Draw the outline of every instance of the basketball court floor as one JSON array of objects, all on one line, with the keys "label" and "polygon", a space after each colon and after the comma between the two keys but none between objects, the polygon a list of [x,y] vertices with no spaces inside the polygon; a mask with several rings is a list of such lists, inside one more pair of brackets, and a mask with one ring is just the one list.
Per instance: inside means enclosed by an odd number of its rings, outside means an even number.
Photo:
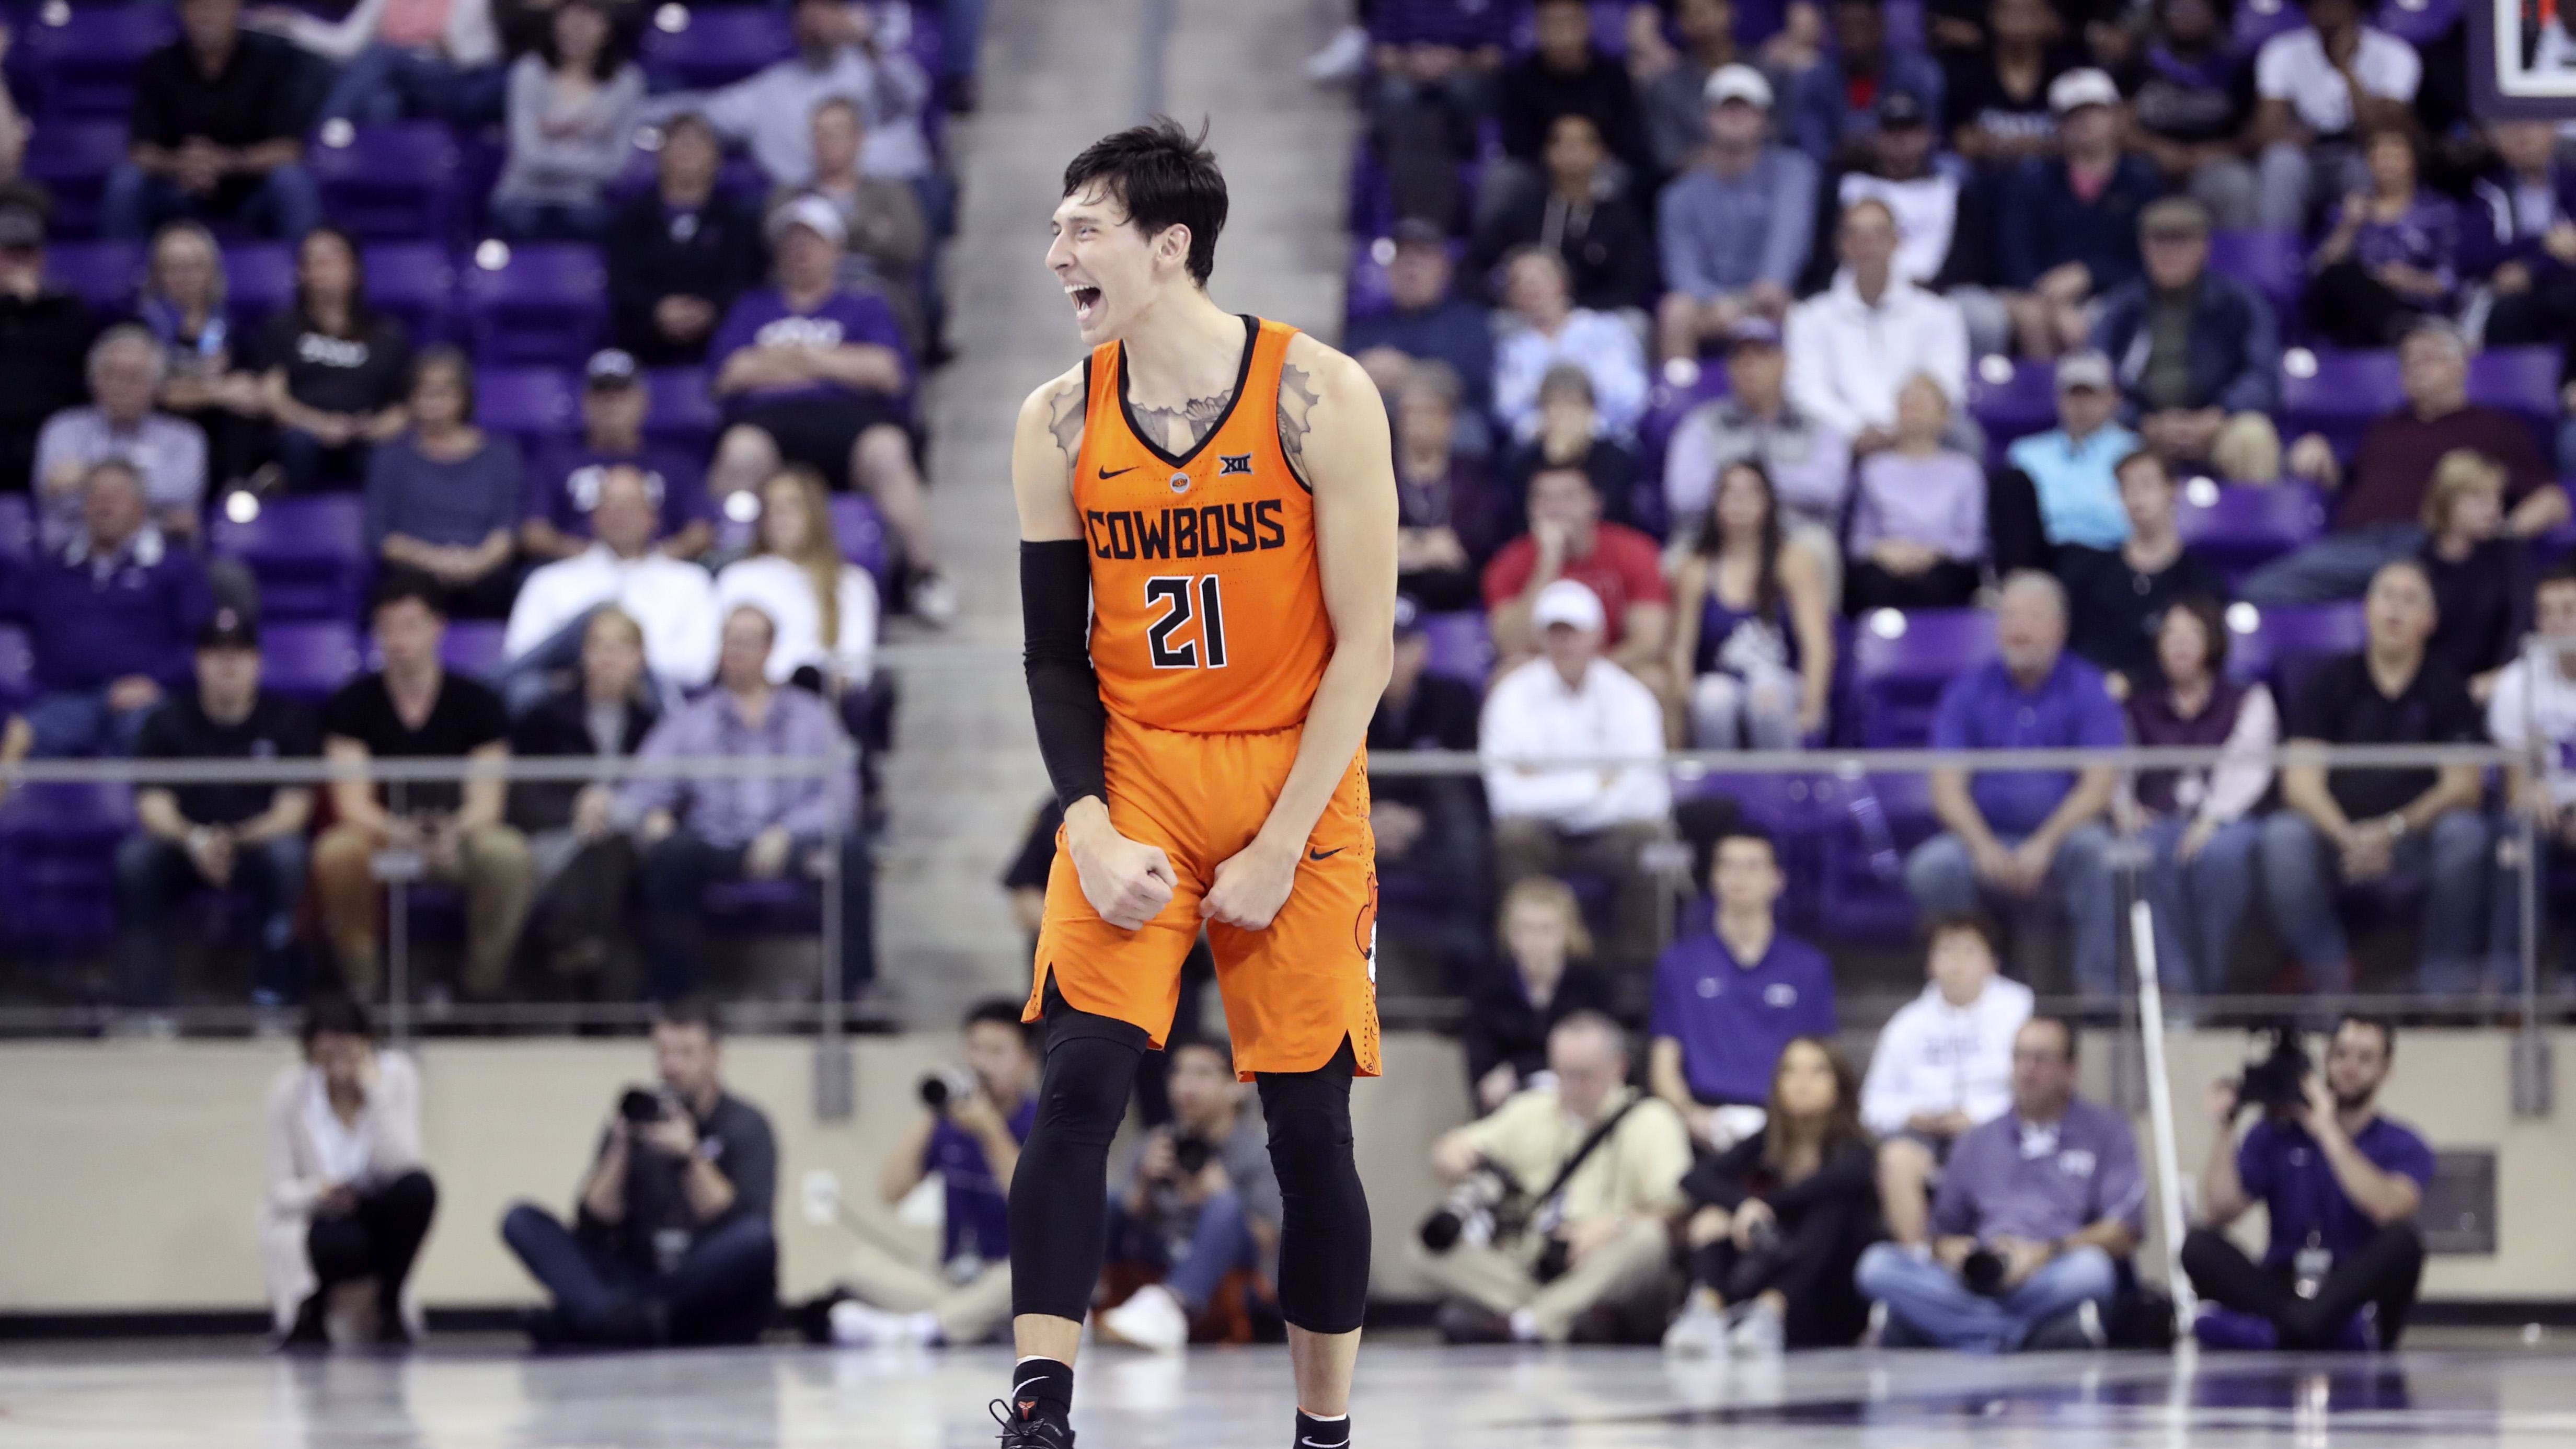
[{"label": "basketball court floor", "polygon": [[[2097,1449],[2576,1444],[2576,1356],[2558,1348],[2419,1348],[2379,1359],[2042,1355],[2007,1360],[1857,1351],[1798,1356],[1778,1364],[1672,1362],[1639,1350],[1462,1350],[1390,1341],[1368,1352],[1355,1404],[1361,1444],[1376,1449],[1665,1449],[1669,1446]],[[983,1406],[1002,1384],[1008,1360],[1000,1351],[838,1353],[792,1347],[613,1357],[533,1357],[495,1340],[396,1358],[277,1359],[237,1346],[53,1347],[0,1354],[0,1445],[12,1449],[832,1449],[989,1449],[995,1438]],[[1100,1351],[1085,1358],[1078,1428],[1082,1449],[1277,1449],[1289,1439],[1291,1400],[1281,1351],[1198,1351],[1181,1360]]]}]

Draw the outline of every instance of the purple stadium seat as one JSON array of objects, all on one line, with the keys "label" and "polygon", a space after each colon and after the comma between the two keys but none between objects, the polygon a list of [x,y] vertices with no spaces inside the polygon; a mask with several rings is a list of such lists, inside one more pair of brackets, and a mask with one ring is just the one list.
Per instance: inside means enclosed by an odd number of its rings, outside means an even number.
[{"label": "purple stadium seat", "polygon": [[1390,181],[1387,171],[1364,137],[1355,154],[1349,183],[1348,226],[1354,235],[1375,236],[1390,233],[1395,217]]},{"label": "purple stadium seat", "polygon": [[283,242],[237,243],[225,247],[222,260],[226,279],[226,302],[243,337],[256,337],[260,323],[273,313],[290,308],[294,300],[296,264],[293,246]]},{"label": "purple stadium seat", "polygon": [[2370,422],[2404,402],[2394,351],[2291,348],[2284,356],[2280,419],[2282,436],[2289,441],[2311,431],[2323,434],[2342,453],[2347,453]]},{"label": "purple stadium seat", "polygon": [[2322,605],[2260,609],[2241,603],[2229,607],[2228,622],[2233,635],[2227,673],[2241,682],[2269,682],[2280,705],[2285,709],[2316,667],[2332,657],[2361,650],[2367,640],[2363,608],[2358,601]]},{"label": "purple stadium seat", "polygon": [[494,367],[481,370],[477,379],[477,422],[486,428],[517,437],[524,453],[547,441],[579,433],[579,390],[572,374],[552,367]]},{"label": "purple stadium seat", "polygon": [[113,855],[118,842],[133,826],[132,789],[123,785],[51,783],[26,786],[0,807],[0,938],[50,951],[84,949],[104,941],[114,929]]},{"label": "purple stadium seat", "polygon": [[310,703],[325,699],[362,668],[363,658],[356,628],[344,619],[267,620],[262,626],[263,684],[278,693]]},{"label": "purple stadium seat", "polygon": [[488,678],[497,671],[502,661],[505,625],[499,621],[477,620],[460,620],[449,623],[443,637],[441,652],[443,664],[457,672],[479,678]]},{"label": "purple stadium seat", "polygon": [[870,500],[859,494],[834,494],[830,501],[829,508],[835,536],[845,558],[875,576],[882,596],[892,588],[891,559],[879,514]]},{"label": "purple stadium seat", "polygon": [[27,559],[32,554],[34,535],[29,497],[24,493],[0,494],[0,559],[13,563]]},{"label": "purple stadium seat", "polygon": [[1481,690],[1495,660],[1484,614],[1473,610],[1423,614],[1420,621],[1428,641],[1427,671],[1460,680]]},{"label": "purple stadium seat", "polygon": [[[648,76],[682,90],[706,89],[738,80],[794,53],[786,13],[770,7],[672,6],[661,11],[643,37],[642,64]],[[666,14],[679,23],[676,29],[664,29],[661,17]]]},{"label": "purple stadium seat", "polygon": [[[35,113],[48,122],[61,118],[124,118],[130,113],[133,72],[146,55],[175,37],[172,7],[147,4],[80,4],[44,12],[37,23],[18,27],[27,73],[36,80]],[[52,144],[51,126],[46,127],[36,149]]]},{"label": "purple stadium seat", "polygon": [[1679,384],[1659,376],[1651,387],[1647,408],[1638,425],[1642,478],[1659,494],[1666,451],[1673,433],[1690,411],[1703,403],[1728,395],[1729,385],[1723,364],[1713,357],[1701,362],[1690,382]]},{"label": "purple stadium seat", "polygon": [[812,934],[819,931],[822,915],[819,891],[811,880],[800,877],[791,879],[726,881],[709,885],[702,898],[708,913],[708,925],[715,933],[730,936]]},{"label": "purple stadium seat", "polygon": [[140,283],[145,258],[143,247],[139,243],[103,241],[49,245],[44,254],[48,279],[86,301],[94,310],[106,313],[123,313],[128,309]]},{"label": "purple stadium seat", "polygon": [[2249,57],[2267,40],[2303,24],[2303,10],[2294,0],[2247,0],[2235,8],[2230,48]]},{"label": "purple stadium seat", "polygon": [[646,373],[649,403],[645,430],[647,438],[686,450],[700,460],[710,455],[721,424],[721,416],[708,390],[708,373],[700,368],[662,368]]},{"label": "purple stadium seat", "polygon": [[2553,427],[2561,412],[2558,405],[2561,359],[2558,349],[2544,345],[2487,349],[2471,357],[2468,373],[2468,390],[2471,401],[2523,414],[2543,427]]},{"label": "purple stadium seat", "polygon": [[1968,392],[1968,409],[1987,433],[1990,465],[1999,464],[2006,446],[2021,437],[2046,431],[2057,424],[2054,365],[2041,362],[2012,363],[2000,357],[1988,357],[1972,369]]},{"label": "purple stadium seat", "polygon": [[2271,303],[2277,319],[2286,324],[2297,316],[2295,305],[2306,279],[2306,249],[2295,232],[2253,230],[2213,232],[2210,239],[2209,269],[2253,287]]},{"label": "purple stadium seat", "polygon": [[399,241],[369,244],[364,253],[367,293],[372,305],[402,321],[415,347],[452,336],[450,320],[454,307],[456,266],[442,243],[422,241]]},{"label": "purple stadium seat", "polygon": [[2234,578],[2316,539],[2325,529],[2326,506],[2323,494],[2313,486],[2289,483],[2266,486],[2217,486],[2196,478],[2183,489],[2177,507],[2177,525],[2185,544],[2201,559]]},{"label": "purple stadium seat", "polygon": [[1345,320],[1356,321],[1384,315],[1393,309],[1389,285],[1388,264],[1395,252],[1392,237],[1354,238],[1346,291]]},{"label": "purple stadium seat", "polygon": [[323,495],[271,498],[249,522],[235,522],[218,508],[210,515],[209,542],[215,552],[241,559],[260,584],[263,612],[268,620],[320,619],[344,622],[355,618],[368,566],[362,536],[362,503],[355,495]]},{"label": "purple stadium seat", "polygon": [[127,127],[121,119],[48,121],[42,128],[40,142],[30,147],[23,163],[26,176],[45,185],[54,202],[49,232],[56,239],[85,238],[96,234],[108,172],[127,158]]},{"label": "purple stadium seat", "polygon": [[35,692],[32,676],[33,665],[31,643],[25,630],[17,625],[0,625],[0,711],[14,709],[31,700]]},{"label": "purple stadium seat", "polygon": [[445,238],[449,233],[458,185],[458,149],[451,130],[441,121],[420,121],[342,129],[335,123],[325,125],[307,155],[332,219],[364,239]]},{"label": "purple stadium seat", "polygon": [[1918,911],[1902,880],[1904,855],[1938,831],[1939,824],[1930,807],[1928,777],[1920,773],[1881,773],[1854,780],[1830,778],[1822,783],[1827,802],[1833,809],[1833,820],[1822,832],[1820,930],[1831,940],[1885,944],[1905,940],[1914,929]]},{"label": "purple stadium seat", "polygon": [[605,272],[597,249],[586,244],[526,244],[507,248],[497,267],[483,265],[483,257],[465,268],[461,291],[467,328],[478,363],[483,365],[534,364],[574,367],[581,365],[596,345],[605,320]]},{"label": "purple stadium seat", "polygon": [[1995,617],[1982,609],[1876,611],[1858,623],[1852,634],[1851,702],[1860,745],[1875,748],[1919,747],[1927,740],[1931,717],[1940,694],[1951,678],[1994,657]]}]

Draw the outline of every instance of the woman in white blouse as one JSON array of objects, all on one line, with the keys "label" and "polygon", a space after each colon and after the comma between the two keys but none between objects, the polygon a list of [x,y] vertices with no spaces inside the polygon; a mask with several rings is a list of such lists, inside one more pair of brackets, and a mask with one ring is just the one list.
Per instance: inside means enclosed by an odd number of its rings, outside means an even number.
[{"label": "woman in white blouse", "polygon": [[327,1347],[325,1318],[332,1292],[345,1282],[373,1279],[380,1341],[408,1345],[420,1332],[419,1308],[406,1292],[408,1278],[435,1211],[436,1187],[422,1165],[419,1075],[407,1055],[378,1051],[364,1007],[344,997],[318,999],[308,1009],[302,1033],[303,1062],[282,1069],[268,1095],[267,1193],[260,1239],[274,1319],[286,1348]]},{"label": "woman in white blouse", "polygon": [[870,681],[880,602],[872,575],[844,559],[834,529],[821,476],[798,466],[773,475],[760,489],[761,507],[754,553],[720,571],[715,583],[715,611],[720,619],[746,603],[762,611],[775,622],[775,638],[765,673],[773,683],[784,685],[809,668],[825,697],[837,701]]},{"label": "woman in white blouse", "polygon": [[[2224,987],[2228,949],[2251,897],[2260,829],[2249,814],[2271,789],[2273,770],[2260,759],[2240,759],[2210,768],[2142,771],[2123,781],[2114,802],[2124,833],[2142,836],[2152,853],[2145,886],[2154,920],[2159,975],[2171,992],[2215,991]],[[2133,690],[2125,705],[2132,739],[2137,745],[2217,747],[2232,756],[2270,751],[2280,740],[2278,713],[2265,685],[2235,685],[2224,674],[2229,635],[2218,602],[2203,595],[2180,598],[2164,613],[2155,641],[2161,681]]]}]

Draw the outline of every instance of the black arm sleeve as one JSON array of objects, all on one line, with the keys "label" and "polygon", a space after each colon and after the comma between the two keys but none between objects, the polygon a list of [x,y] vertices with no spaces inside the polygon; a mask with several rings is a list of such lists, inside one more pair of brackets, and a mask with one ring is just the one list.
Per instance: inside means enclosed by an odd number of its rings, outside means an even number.
[{"label": "black arm sleeve", "polygon": [[1040,747],[1059,803],[1066,808],[1087,795],[1106,799],[1104,756],[1106,717],[1087,643],[1090,609],[1088,560],[1082,540],[1021,542],[1020,565],[1024,628],[1024,665]]}]

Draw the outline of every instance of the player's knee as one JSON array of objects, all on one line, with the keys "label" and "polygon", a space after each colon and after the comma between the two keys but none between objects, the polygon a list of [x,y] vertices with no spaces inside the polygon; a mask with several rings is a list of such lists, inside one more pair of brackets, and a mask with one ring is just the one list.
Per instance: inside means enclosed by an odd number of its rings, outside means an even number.
[{"label": "player's knee", "polygon": [[1061,1034],[1049,1046],[1039,1092],[1037,1127],[1066,1141],[1106,1150],[1123,1117],[1138,1065],[1139,1050],[1127,1042],[1099,1034]]}]

